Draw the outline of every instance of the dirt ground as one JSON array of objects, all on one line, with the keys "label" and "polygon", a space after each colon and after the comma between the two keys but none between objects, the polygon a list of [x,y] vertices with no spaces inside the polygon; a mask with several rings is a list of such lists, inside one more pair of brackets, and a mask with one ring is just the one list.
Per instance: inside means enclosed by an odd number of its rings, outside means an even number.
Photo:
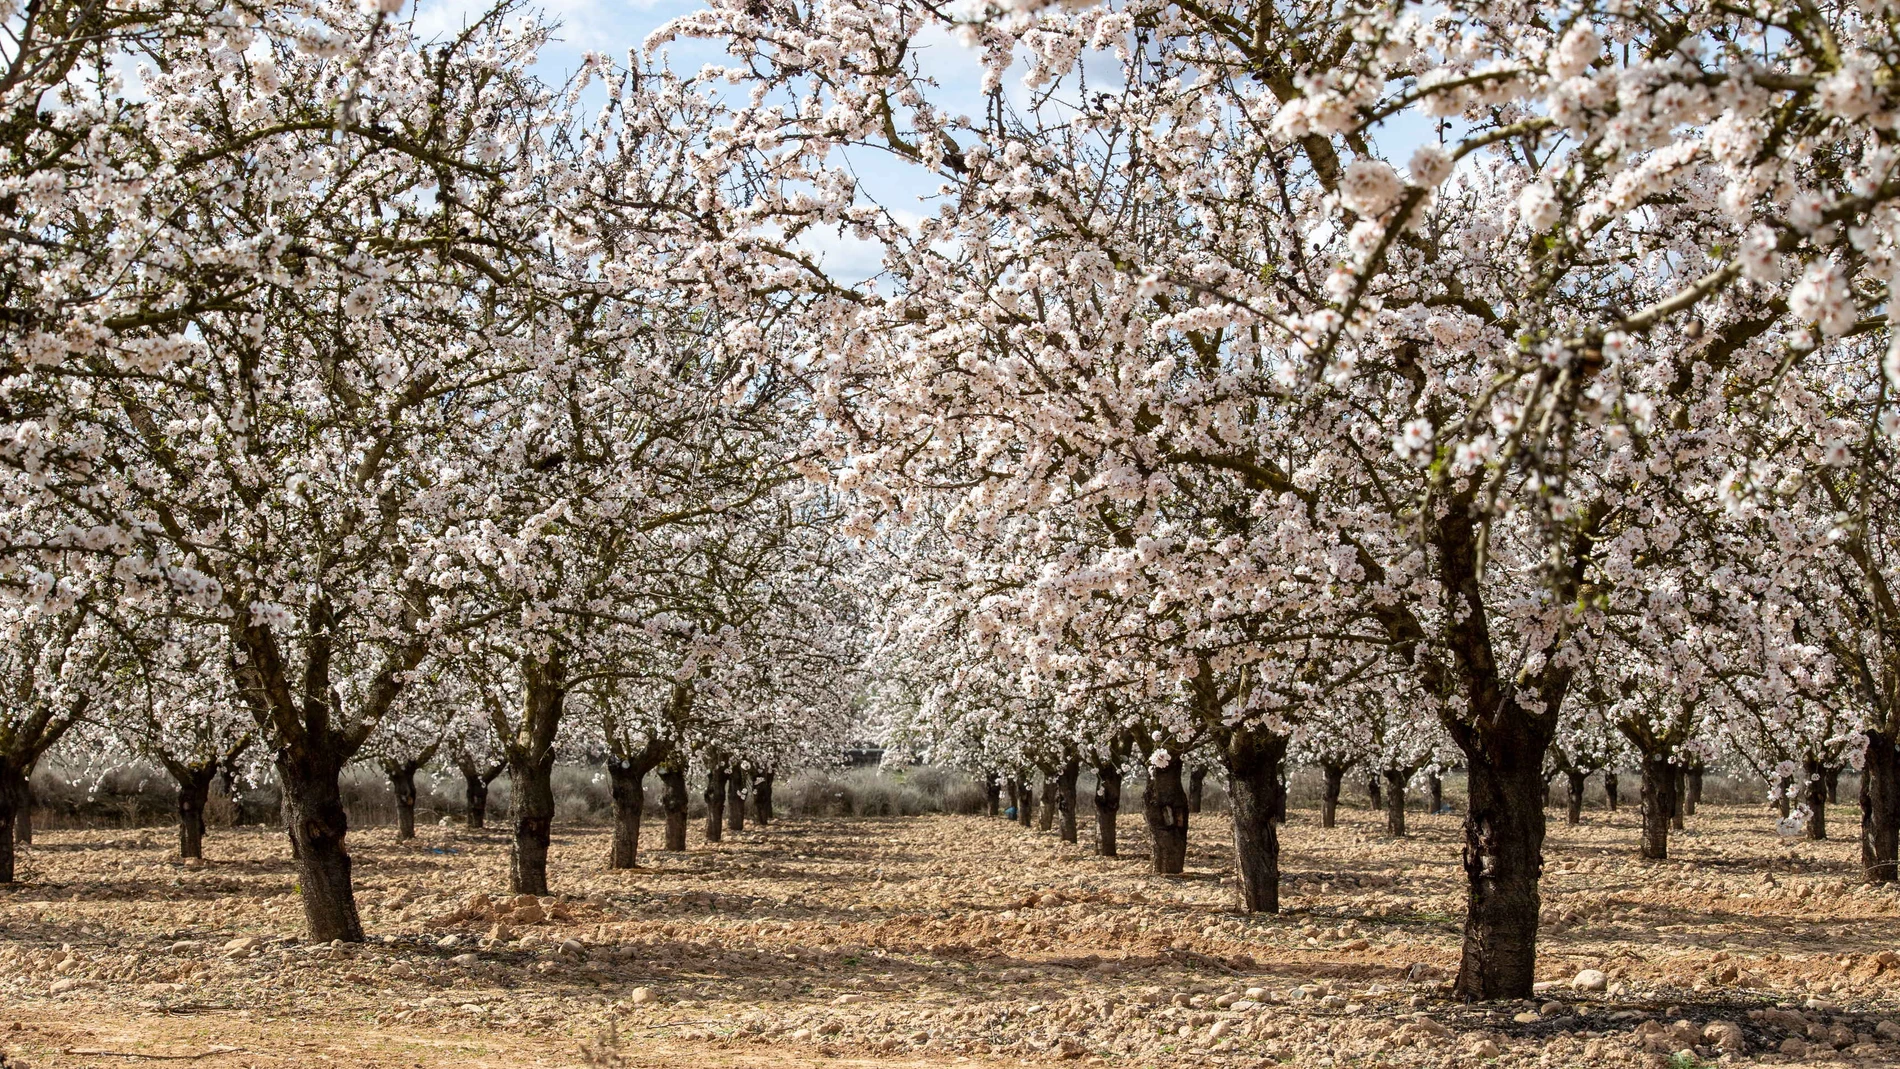
[{"label": "dirt ground", "polygon": [[[1372,813],[1352,809],[1331,832],[1300,810],[1284,830],[1285,913],[1270,917],[1235,913],[1226,817],[1198,817],[1186,876],[1149,876],[1139,813],[1123,815],[1124,858],[1100,859],[1067,845],[1046,834],[972,816],[782,822],[682,854],[649,853],[640,871],[608,873],[605,829],[559,831],[550,868],[560,896],[528,903],[506,896],[507,836],[433,826],[407,844],[382,827],[351,836],[369,945],[303,945],[294,874],[279,833],[213,828],[203,867],[179,864],[168,830],[45,833],[24,860],[25,883],[0,895],[0,1065],[44,1069],[186,1060],[209,1069],[249,1067],[805,1066],[1077,1064],[1127,1066],[1693,1066],[1715,1064],[1900,1065],[1900,893],[1854,883],[1856,844],[1778,839],[1760,809],[1705,808],[1674,841],[1672,862],[1638,862],[1635,814],[1590,812],[1579,830],[1554,821],[1548,847],[1538,1000],[1468,1007],[1444,1000],[1439,986],[1456,966],[1461,908],[1456,818],[1415,816],[1409,839],[1384,838]],[[1832,826],[1852,831],[1855,812],[1839,807]]]}]

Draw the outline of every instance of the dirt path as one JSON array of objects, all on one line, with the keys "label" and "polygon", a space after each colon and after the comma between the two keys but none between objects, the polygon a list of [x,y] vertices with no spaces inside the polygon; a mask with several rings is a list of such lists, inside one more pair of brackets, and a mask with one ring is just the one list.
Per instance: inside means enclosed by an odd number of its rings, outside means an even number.
[{"label": "dirt path", "polygon": [[[1534,1003],[1463,1008],[1441,1000],[1439,985],[1455,966],[1461,905],[1454,819],[1417,817],[1412,838],[1386,840],[1363,810],[1326,832],[1304,811],[1286,828],[1287,912],[1275,918],[1235,914],[1224,816],[1206,815],[1195,829],[1190,871],[1181,879],[1147,876],[1137,820],[1123,830],[1132,857],[1099,859],[1042,834],[972,817],[789,822],[680,855],[650,854],[642,871],[606,873],[603,829],[557,835],[551,870],[560,896],[526,903],[505,896],[506,837],[434,827],[409,844],[378,828],[352,837],[369,945],[303,946],[293,872],[274,832],[214,831],[211,864],[190,870],[170,858],[166,831],[47,833],[27,858],[27,884],[0,896],[0,1049],[31,1068],[118,1065],[451,1067],[579,1066],[611,1023],[619,1066],[994,1065],[1076,1060],[1094,1064],[1666,1065],[1672,1056],[1805,1064],[1900,1064],[1900,895],[1852,883],[1854,844],[1778,840],[1760,812],[1709,808],[1676,841],[1679,860],[1651,865],[1634,860],[1635,816],[1593,813],[1584,829],[1552,827],[1540,975],[1551,988]],[[1572,991],[1580,970],[1603,972],[1605,991]]]}]

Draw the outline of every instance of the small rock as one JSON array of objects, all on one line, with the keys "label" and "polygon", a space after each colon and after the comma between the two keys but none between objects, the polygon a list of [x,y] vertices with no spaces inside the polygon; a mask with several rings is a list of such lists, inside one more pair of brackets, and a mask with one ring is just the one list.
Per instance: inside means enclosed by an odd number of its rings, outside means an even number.
[{"label": "small rock", "polygon": [[1900,1024],[1890,1020],[1883,1020],[1874,1025],[1874,1034],[1882,1039],[1889,1041],[1900,1041]]},{"label": "small rock", "polygon": [[435,946],[441,949],[447,949],[455,947],[459,941],[456,935],[450,934],[442,937],[436,941]]},{"label": "small rock", "polygon": [[833,1005],[844,1006],[858,1004],[866,1001],[865,996],[855,993],[845,993],[837,996],[833,1001]]},{"label": "small rock", "polygon": [[1540,1007],[1538,1012],[1545,1017],[1553,1017],[1563,1015],[1565,1008],[1562,1003],[1555,1001],[1550,1001],[1545,1003]]},{"label": "small rock", "polygon": [[50,993],[56,995],[70,991],[80,986],[80,979],[68,977],[54,982],[49,989]]},{"label": "small rock", "polygon": [[1805,1056],[1809,1048],[1806,1041],[1798,1037],[1789,1037],[1780,1044],[1779,1050],[1782,1054],[1797,1057]]},{"label": "small rock", "polygon": [[229,941],[222,947],[227,952],[239,951],[247,953],[253,951],[262,945],[264,940],[256,936],[240,936]]},{"label": "small rock", "polygon": [[1526,1024],[1539,1022],[1543,1019],[1542,1015],[1534,1011],[1524,1011],[1518,1013],[1513,1016],[1513,1022],[1521,1024]]},{"label": "small rock", "polygon": [[650,988],[642,986],[634,988],[629,996],[629,1001],[636,1005],[650,1003],[655,996]]},{"label": "small rock", "polygon": [[1501,1054],[1501,1050],[1496,1042],[1485,1038],[1473,1044],[1467,1049],[1471,1055],[1478,1058],[1492,1058],[1497,1057]]},{"label": "small rock", "polygon": [[1739,1025],[1728,1021],[1713,1021],[1703,1028],[1702,1038],[1704,1042],[1716,1046],[1719,1050],[1730,1053],[1741,1053],[1747,1050],[1748,1045],[1745,1033]]},{"label": "small rock", "polygon": [[188,870],[195,871],[202,869],[204,866],[204,862],[202,858],[193,857],[183,860],[183,867]]},{"label": "small rock", "polygon": [[1228,1031],[1230,1026],[1228,1021],[1222,1020],[1214,1023],[1210,1028],[1208,1034],[1208,1042],[1214,1042],[1220,1040]]},{"label": "small rock", "polygon": [[1571,982],[1572,989],[1582,991],[1599,992],[1608,989],[1608,976],[1603,972],[1596,969],[1585,969],[1578,972]]},{"label": "small rock", "polygon": [[479,958],[477,954],[473,953],[464,953],[453,956],[449,959],[452,964],[464,967],[472,967],[479,963]]}]

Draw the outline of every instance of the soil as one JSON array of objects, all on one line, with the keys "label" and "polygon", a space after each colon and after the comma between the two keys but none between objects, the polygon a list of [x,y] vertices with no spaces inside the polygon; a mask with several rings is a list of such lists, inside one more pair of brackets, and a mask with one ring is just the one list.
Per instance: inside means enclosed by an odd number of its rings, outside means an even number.
[{"label": "soil", "polygon": [[[1283,914],[1239,914],[1226,817],[1197,816],[1185,875],[1149,876],[1139,817],[1124,819],[1122,859],[1105,859],[995,818],[957,817],[784,821],[674,854],[644,853],[642,870],[608,872],[606,828],[557,828],[550,865],[557,896],[529,901],[506,895],[507,834],[427,826],[409,843],[378,827],[350,836],[368,945],[304,945],[294,873],[281,832],[213,828],[200,867],[178,862],[169,830],[45,832],[24,857],[24,883],[0,894],[0,1064],[42,1069],[184,1061],[211,1069],[328,1065],[373,1067],[1010,1065],[1056,1063],[1140,1066],[1690,1066],[1706,1064],[1892,1065],[1900,1062],[1900,892],[1858,884],[1855,843],[1778,839],[1762,810],[1706,806],[1671,843],[1674,861],[1640,862],[1636,813],[1591,812],[1578,830],[1555,820],[1547,846],[1538,999],[1467,1007],[1442,996],[1457,960],[1462,903],[1456,818],[1413,815],[1410,838],[1383,837],[1383,813],[1342,809],[1340,828],[1320,830],[1315,812],[1296,810],[1285,830]],[[1584,970],[1601,972],[1602,991],[1572,988]],[[1854,811],[1840,807],[1830,823],[1853,828]]]}]

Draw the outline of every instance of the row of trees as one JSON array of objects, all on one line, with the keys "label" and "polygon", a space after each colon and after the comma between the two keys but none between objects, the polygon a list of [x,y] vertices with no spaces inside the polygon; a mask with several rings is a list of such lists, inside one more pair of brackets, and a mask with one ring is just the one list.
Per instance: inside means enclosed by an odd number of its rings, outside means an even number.
[{"label": "row of trees", "polygon": [[[1885,315],[1896,230],[1895,16],[1860,3],[1637,6],[1130,0],[946,8],[907,0],[717,0],[650,39],[710,38],[734,58],[682,80],[651,59],[593,57],[562,87],[534,76],[547,28],[500,6],[444,39],[420,40],[395,5],[47,1],[8,10],[11,50],[0,92],[1,581],[44,686],[7,708],[6,785],[58,726],[161,689],[86,684],[123,656],[206,629],[284,787],[314,936],[355,938],[336,773],[422,692],[489,713],[517,791],[516,883],[545,881],[546,775],[569,702],[652,719],[726,695],[783,723],[833,701],[857,637],[878,648],[875,700],[965,708],[972,740],[1055,724],[1071,762],[1138,755],[1173,820],[1183,752],[1205,744],[1232,779],[1243,892],[1250,909],[1277,907],[1277,788],[1289,746],[1330,735],[1336,709],[1375,720],[1396,773],[1447,741],[1467,773],[1465,997],[1528,997],[1534,972],[1546,761],[1573,717],[1645,724],[1644,754],[1681,759],[1698,723],[1759,724],[1781,742],[1821,720],[1862,773],[1867,875],[1894,879],[1900,820],[1900,646],[1895,646],[1893,469],[1900,370]],[[883,254],[880,278],[850,285],[828,274],[812,239],[830,231]],[[960,39],[981,77],[938,81],[925,44]],[[901,191],[881,201],[859,176],[873,156]],[[620,752],[652,760],[648,734]]]}]

